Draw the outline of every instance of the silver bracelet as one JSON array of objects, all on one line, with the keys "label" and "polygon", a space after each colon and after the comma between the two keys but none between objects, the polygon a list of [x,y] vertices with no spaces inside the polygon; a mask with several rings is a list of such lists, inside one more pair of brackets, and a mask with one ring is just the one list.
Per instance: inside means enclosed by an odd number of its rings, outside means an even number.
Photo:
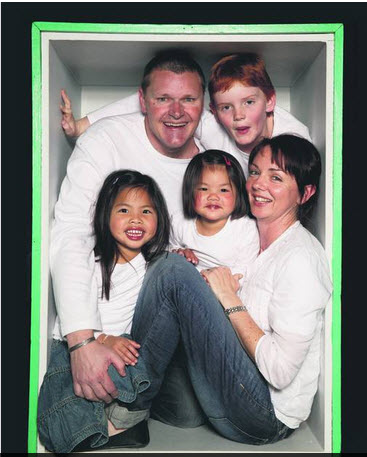
[{"label": "silver bracelet", "polygon": [[93,336],[89,338],[88,338],[77,344],[68,349],[69,354],[70,353],[90,343],[91,342],[95,341],[95,337]]},{"label": "silver bracelet", "polygon": [[247,311],[247,308],[243,305],[239,305],[241,306],[237,306],[229,308],[224,310],[225,315],[226,315],[228,318],[230,314],[237,312],[243,311]]}]

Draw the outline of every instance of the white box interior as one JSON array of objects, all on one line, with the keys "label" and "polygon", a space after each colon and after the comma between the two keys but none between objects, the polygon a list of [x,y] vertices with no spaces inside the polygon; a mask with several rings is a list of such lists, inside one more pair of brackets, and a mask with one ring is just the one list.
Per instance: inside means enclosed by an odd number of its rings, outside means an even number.
[{"label": "white box interior", "polygon": [[[277,103],[291,113],[309,127],[312,139],[320,151],[323,161],[323,171],[319,204],[314,218],[312,230],[324,246],[331,264],[332,232],[332,135],[333,57],[333,35],[324,34],[250,35],[141,35],[74,33],[42,33],[42,124],[43,128],[42,149],[42,257],[41,338],[39,384],[41,384],[46,368],[55,314],[55,310],[48,261],[48,250],[50,223],[53,217],[53,210],[66,169],[66,165],[74,146],[74,142],[66,138],[60,126],[60,89],[65,88],[72,100],[74,116],[78,117],[134,92],[139,84],[144,66],[152,57],[157,50],[170,47],[183,47],[191,50],[207,75],[212,64],[225,54],[242,51],[257,52],[263,56],[269,73],[277,92]],[[281,442],[263,447],[255,447],[232,442],[221,437],[205,426],[194,429],[181,429],[167,426],[150,419],[151,443],[140,452],[174,451],[299,452],[331,452],[331,305],[326,312],[322,354],[322,369],[319,386],[310,417],[291,437]],[[46,452],[39,443],[38,452]]]}]

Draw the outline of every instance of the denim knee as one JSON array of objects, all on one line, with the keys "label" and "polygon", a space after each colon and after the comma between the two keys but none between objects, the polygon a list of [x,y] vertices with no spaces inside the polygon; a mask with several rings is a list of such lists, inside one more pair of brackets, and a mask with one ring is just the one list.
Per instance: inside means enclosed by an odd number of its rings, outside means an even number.
[{"label": "denim knee", "polygon": [[78,444],[85,439],[93,435],[93,445],[98,446],[105,444],[108,440],[107,421],[104,412],[104,404],[97,402],[91,402],[74,395],[72,377],[66,344],[61,341],[54,341],[52,345],[50,364],[41,387],[39,397],[37,422],[40,441],[50,451],[58,453],[69,453]]},{"label": "denim knee", "polygon": [[[94,402],[78,397],[74,393],[69,353],[65,342],[55,340],[52,345],[50,361],[49,366],[41,387],[39,396],[37,424],[41,443],[49,450],[58,453],[69,453],[78,444],[87,438],[91,437],[91,446],[97,449],[108,441],[108,431],[107,418],[104,410],[105,406],[103,402]],[[107,371],[119,392],[118,399],[125,404],[133,402],[136,398],[137,394],[144,391],[151,385],[147,376],[143,360],[139,357],[139,361],[135,367],[131,366],[127,367],[125,377],[120,376],[115,368],[111,365]]]}]

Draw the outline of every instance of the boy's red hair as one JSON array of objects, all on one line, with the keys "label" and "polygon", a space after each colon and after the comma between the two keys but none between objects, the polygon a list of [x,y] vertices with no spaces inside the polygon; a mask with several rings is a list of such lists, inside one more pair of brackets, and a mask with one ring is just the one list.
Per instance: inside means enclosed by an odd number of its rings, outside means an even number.
[{"label": "boy's red hair", "polygon": [[254,53],[238,53],[221,58],[212,68],[208,88],[211,101],[214,105],[214,93],[227,91],[236,81],[248,87],[257,87],[262,90],[268,101],[275,93],[275,89],[265,68],[265,64],[262,58],[258,55]]}]

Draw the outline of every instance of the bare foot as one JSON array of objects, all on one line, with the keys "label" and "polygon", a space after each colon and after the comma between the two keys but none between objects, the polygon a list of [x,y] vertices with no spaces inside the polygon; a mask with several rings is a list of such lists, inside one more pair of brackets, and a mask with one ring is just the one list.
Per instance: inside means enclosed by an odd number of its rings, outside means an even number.
[{"label": "bare foot", "polygon": [[127,430],[127,429],[120,428],[120,429],[114,427],[114,426],[108,419],[108,433],[110,437],[118,434],[123,432]]}]

